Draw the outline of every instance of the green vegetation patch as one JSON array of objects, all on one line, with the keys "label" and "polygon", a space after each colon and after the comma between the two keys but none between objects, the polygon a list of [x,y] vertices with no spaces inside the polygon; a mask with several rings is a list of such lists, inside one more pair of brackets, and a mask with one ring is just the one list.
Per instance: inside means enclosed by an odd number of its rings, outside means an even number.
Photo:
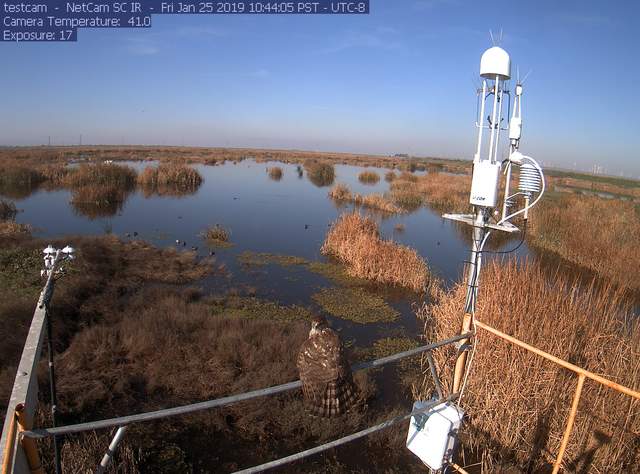
[{"label": "green vegetation patch", "polygon": [[367,283],[365,280],[350,276],[347,272],[346,267],[340,263],[328,262],[310,261],[298,256],[272,254],[268,253],[258,253],[249,251],[245,251],[237,257],[238,261],[245,265],[261,266],[273,264],[285,267],[298,266],[303,268],[312,273],[318,274],[340,285],[349,286],[363,285]]},{"label": "green vegetation patch", "polygon": [[374,295],[360,288],[325,288],[316,293],[312,296],[313,300],[319,304],[324,310],[334,316],[363,324],[378,322],[388,322],[395,321],[399,316],[399,312],[386,303],[384,299],[376,295]]},{"label": "green vegetation patch", "polygon": [[249,319],[263,319],[273,321],[283,321],[288,322],[298,320],[310,320],[313,314],[308,308],[297,305],[285,306],[273,301],[252,297],[247,297],[234,296],[226,298],[212,301],[212,306],[214,314],[218,314],[230,317],[244,318]]},{"label": "green vegetation patch", "polygon": [[282,255],[266,253],[258,253],[249,251],[245,251],[238,256],[237,258],[240,263],[247,265],[252,265],[261,266],[270,264],[274,264],[282,266],[305,265],[310,262],[301,257],[286,255]]}]

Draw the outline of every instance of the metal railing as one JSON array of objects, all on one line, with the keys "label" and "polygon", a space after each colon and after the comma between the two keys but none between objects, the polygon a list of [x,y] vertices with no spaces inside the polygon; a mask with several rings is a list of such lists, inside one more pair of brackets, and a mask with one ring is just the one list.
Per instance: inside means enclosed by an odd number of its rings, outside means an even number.
[{"label": "metal railing", "polygon": [[572,431],[582,392],[582,389],[586,378],[590,379],[602,385],[634,398],[640,400],[640,392],[617,383],[557,357],[496,329],[476,319],[474,321],[476,326],[508,342],[535,354],[548,360],[577,374],[578,379],[561,444],[553,468],[552,474],[557,474],[562,466],[562,462]]},{"label": "metal railing", "polygon": [[[40,359],[46,324],[48,302],[52,294],[52,276],[50,275],[39,299],[23,351],[6,416],[0,447],[0,460],[2,464],[2,474],[18,472],[42,472],[34,440],[49,437],[57,438],[64,435],[117,427],[117,432],[106,453],[97,468],[97,472],[104,472],[124,435],[127,425],[197,412],[230,405],[244,401],[291,391],[301,387],[300,380],[231,396],[171,408],[85,423],[50,428],[32,429],[33,417],[37,404],[37,385],[36,366]],[[248,469],[242,472],[258,472],[281,465],[321,452],[392,426],[441,403],[455,400],[459,394],[452,394],[445,398],[438,389],[439,397],[420,410],[388,420],[380,424],[331,442],[290,456]],[[359,371],[382,366],[409,357],[415,356],[469,338],[472,333],[465,333],[444,340],[371,361],[355,364],[352,370]],[[437,375],[431,357],[428,357],[434,382],[439,389]]]}]

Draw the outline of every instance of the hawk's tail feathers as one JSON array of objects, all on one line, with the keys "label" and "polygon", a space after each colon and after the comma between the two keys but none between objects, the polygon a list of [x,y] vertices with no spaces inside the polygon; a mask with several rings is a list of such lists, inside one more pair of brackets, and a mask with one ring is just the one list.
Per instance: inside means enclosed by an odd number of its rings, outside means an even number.
[{"label": "hawk's tail feathers", "polygon": [[324,417],[330,417],[342,415],[350,410],[356,404],[358,397],[358,391],[353,381],[350,379],[343,379],[328,383],[323,393],[319,393],[314,397],[309,397],[307,401],[310,409],[313,414]]}]

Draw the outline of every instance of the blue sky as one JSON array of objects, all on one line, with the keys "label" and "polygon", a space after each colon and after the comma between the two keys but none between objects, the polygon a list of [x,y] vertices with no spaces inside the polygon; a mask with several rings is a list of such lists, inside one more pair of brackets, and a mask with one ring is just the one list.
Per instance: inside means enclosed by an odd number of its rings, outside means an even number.
[{"label": "blue sky", "polygon": [[518,1],[493,3],[457,0],[371,0],[370,16],[155,16],[152,30],[80,30],[78,43],[0,44],[4,64],[0,78],[3,95],[0,107],[0,144],[45,144],[50,135],[54,144],[77,143],[81,133],[85,144],[142,144],[289,148],[386,154],[399,153],[471,159],[474,149],[475,90],[481,53],[491,45],[487,31],[504,29],[502,44],[522,73],[533,70],[525,85],[522,150],[550,165],[587,170],[598,164],[609,173],[640,176],[640,92],[640,74],[638,24],[640,1]]}]

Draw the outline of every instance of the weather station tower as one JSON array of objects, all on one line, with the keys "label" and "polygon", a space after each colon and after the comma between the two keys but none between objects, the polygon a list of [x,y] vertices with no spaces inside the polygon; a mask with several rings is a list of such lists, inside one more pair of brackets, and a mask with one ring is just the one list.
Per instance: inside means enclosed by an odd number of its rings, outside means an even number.
[{"label": "weather station tower", "polygon": [[[472,181],[469,200],[474,212],[467,214],[444,214],[443,218],[468,224],[472,227],[472,247],[465,280],[467,285],[461,334],[476,334],[474,319],[478,296],[479,278],[484,246],[493,231],[512,233],[522,232],[522,240],[514,249],[498,253],[509,253],[517,249],[524,240],[529,210],[539,202],[545,190],[544,174],[540,166],[533,158],[524,155],[519,151],[522,131],[522,100],[524,79],[517,78],[513,93],[508,89],[511,76],[511,58],[505,50],[495,44],[483,53],[480,62],[481,87],[477,88],[477,142],[473,160]],[[451,387],[452,394],[458,394],[458,401],[444,403],[435,407],[419,417],[412,417],[406,445],[415,454],[433,471],[439,472],[451,463],[458,432],[462,424],[464,413],[460,406],[461,400],[470,371],[473,356],[467,361],[468,353],[476,350],[470,339],[461,339]],[[514,171],[518,173],[516,190],[511,192]]]}]

